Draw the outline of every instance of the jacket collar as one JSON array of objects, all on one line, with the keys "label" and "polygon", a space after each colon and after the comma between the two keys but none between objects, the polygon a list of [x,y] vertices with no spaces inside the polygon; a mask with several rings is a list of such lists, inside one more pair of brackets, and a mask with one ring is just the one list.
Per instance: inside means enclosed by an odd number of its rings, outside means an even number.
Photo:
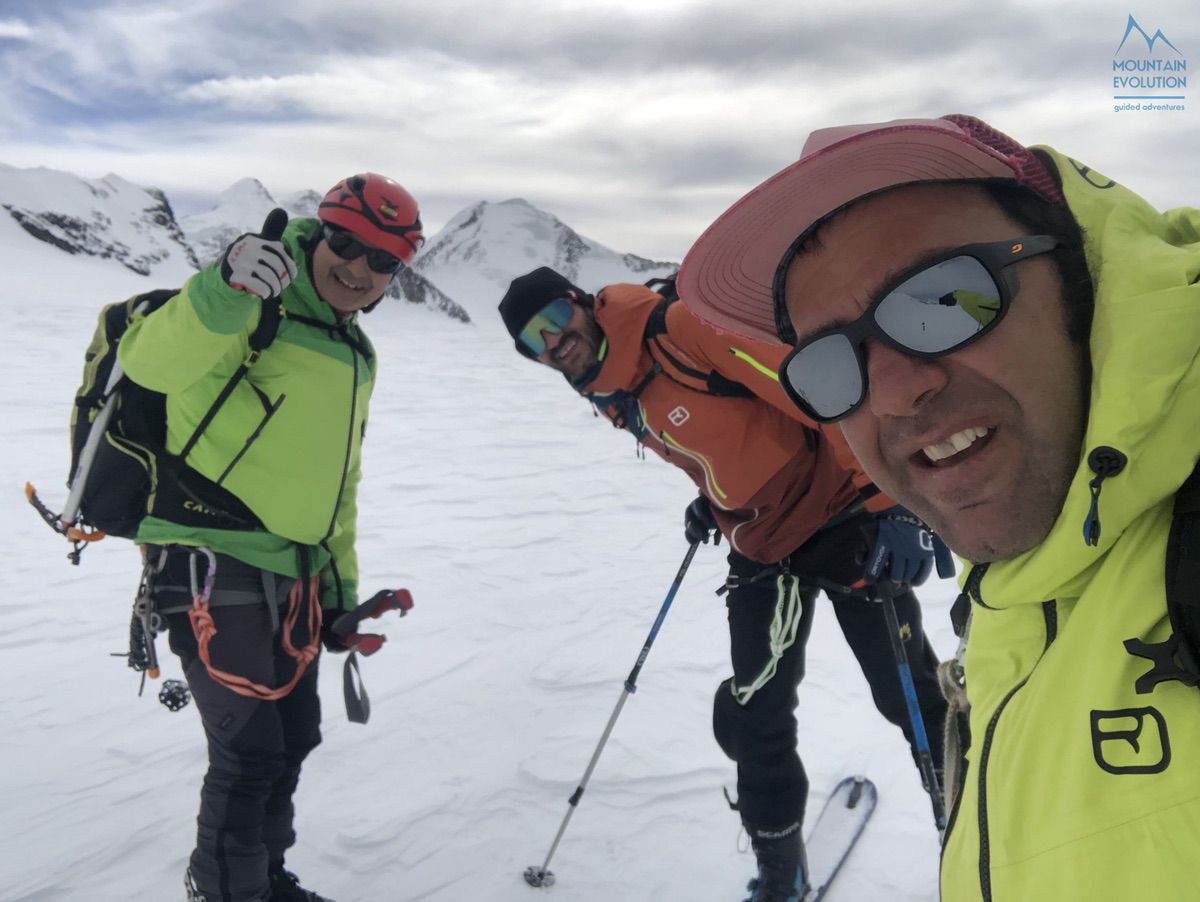
[{"label": "jacket collar", "polygon": [[[1200,209],[1177,209],[1161,214],[1133,192],[1049,148],[1039,148],[1049,155],[1062,178],[1065,198],[1085,233],[1085,249],[1096,291],[1090,347],[1093,374],[1084,447],[1063,508],[1048,536],[1039,546],[1011,560],[993,563],[982,582],[979,593],[987,606],[998,607],[1079,595],[1098,563],[1136,519],[1171,497],[1194,468],[1200,443],[1195,430],[1200,405],[1200,283]],[[1090,452],[1102,446],[1118,449],[1128,458],[1123,470],[1101,482],[1097,507],[1101,528],[1096,545],[1085,542],[1084,525],[1092,508],[1095,473],[1087,463]]]}]

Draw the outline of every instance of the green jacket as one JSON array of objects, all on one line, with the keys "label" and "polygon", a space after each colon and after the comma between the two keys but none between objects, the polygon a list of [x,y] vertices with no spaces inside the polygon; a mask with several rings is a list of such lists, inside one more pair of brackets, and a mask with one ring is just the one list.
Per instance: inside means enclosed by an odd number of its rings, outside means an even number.
[{"label": "green jacket", "polygon": [[[376,369],[375,353],[353,318],[339,328],[333,309],[319,298],[311,280],[306,247],[317,226],[317,220],[303,219],[290,222],[283,239],[299,271],[282,296],[284,314],[276,337],[222,407],[189,456],[187,464],[232,492],[256,514],[266,530],[244,531],[184,527],[162,519],[146,518],[135,541],[199,545],[289,577],[299,575],[298,545],[312,548],[312,569],[322,571],[322,605],[354,607],[357,595],[357,562],[354,547],[361,446]],[[167,449],[178,453],[233,372],[248,355],[248,339],[259,318],[260,304],[255,298],[227,286],[215,264],[197,273],[162,308],[132,324],[119,344],[119,361],[131,380],[167,396]],[[329,325],[325,328],[287,319],[297,314]]]},{"label": "green jacket", "polygon": [[[1094,372],[1087,429],[1078,468],[1061,514],[1043,544],[1012,560],[993,563],[973,591],[973,617],[964,662],[970,713],[971,742],[960,798],[951,814],[942,859],[942,898],[948,902],[1067,902],[1104,899],[1177,900],[1197,898],[1196,856],[1200,853],[1200,691],[1172,681],[1139,696],[1133,685],[1151,664],[1126,652],[1123,640],[1163,641],[1171,632],[1165,606],[1164,559],[1173,495],[1197,464],[1200,442],[1200,209],[1180,209],[1159,214],[1137,195],[1048,148],[1062,176],[1066,199],[1085,232],[1088,259],[1096,284],[1096,306],[1090,346]],[[1093,499],[1088,453],[1101,445],[1117,449],[1129,458],[1125,468],[1100,483],[1098,545],[1085,544],[1084,527]]]}]

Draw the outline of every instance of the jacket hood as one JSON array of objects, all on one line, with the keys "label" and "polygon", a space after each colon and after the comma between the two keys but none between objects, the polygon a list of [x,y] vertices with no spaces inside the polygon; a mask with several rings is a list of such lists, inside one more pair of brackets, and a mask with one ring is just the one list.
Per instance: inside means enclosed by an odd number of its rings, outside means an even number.
[{"label": "jacket hood", "polygon": [[[1086,256],[1095,287],[1095,309],[1090,341],[1092,372],[1088,420],[1080,461],[1062,510],[1045,541],[1014,559],[992,564],[981,582],[979,597],[990,608],[1078,595],[1091,570],[1136,519],[1174,494],[1196,465],[1200,436],[1200,283],[1200,209],[1182,208],[1161,213],[1123,186],[1051,148],[1042,147],[1060,174],[1068,206],[1084,231]],[[1128,458],[1124,468],[1100,482],[1096,511],[1101,529],[1095,545],[1087,544],[1084,528],[1094,501],[1090,483],[1097,477],[1088,464],[1089,453],[1102,446],[1116,449]]]},{"label": "jacket hood", "polygon": [[643,337],[648,319],[662,297],[650,289],[639,285],[610,285],[597,295],[594,308],[596,320],[605,337],[606,350],[599,370],[589,382],[578,386],[580,391],[590,394],[632,389],[648,366],[648,358],[644,351]]}]

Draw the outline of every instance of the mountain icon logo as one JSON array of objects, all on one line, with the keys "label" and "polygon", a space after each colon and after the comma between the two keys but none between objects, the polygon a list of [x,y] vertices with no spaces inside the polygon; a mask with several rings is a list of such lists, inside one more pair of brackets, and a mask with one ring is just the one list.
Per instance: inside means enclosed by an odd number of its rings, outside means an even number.
[{"label": "mountain icon logo", "polygon": [[1157,29],[1153,36],[1148,35],[1131,13],[1128,18],[1127,26],[1120,44],[1114,53],[1114,56],[1119,53],[1134,32],[1138,34],[1145,40],[1147,47],[1147,53],[1153,52],[1155,44],[1160,41],[1181,56],[1183,56],[1182,52],[1164,35],[1161,29]]}]

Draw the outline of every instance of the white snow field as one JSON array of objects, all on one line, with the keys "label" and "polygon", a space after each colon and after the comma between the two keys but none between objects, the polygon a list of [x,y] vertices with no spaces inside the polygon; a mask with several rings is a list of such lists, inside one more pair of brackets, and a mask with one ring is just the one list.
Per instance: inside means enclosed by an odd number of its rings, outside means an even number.
[{"label": "white snow field", "polygon": [[[737,902],[755,865],[720,789],[734,786],[734,770],[709,733],[711,696],[728,671],[723,601],[713,594],[724,578],[724,547],[700,549],[552,863],[557,885],[534,890],[521,879],[526,866],[540,865],[685,551],[681,512],[695,492],[682,474],[655,458],[637,459],[632,439],[597,419],[555,374],[518,357],[496,320],[477,315],[499,299],[467,299],[480,321],[467,325],[393,301],[365,321],[382,361],[368,432],[359,529],[363,590],[406,585],[417,600],[410,617],[386,621],[387,646],[362,664],[374,710],[368,726],[349,724],[341,707],[341,658],[323,655],[324,741],[305,766],[297,799],[299,840],[287,861],[307,885],[341,902],[639,902]],[[30,239],[0,216],[0,254],[6,289],[0,309],[0,398],[4,420],[2,516],[6,565],[0,569],[0,790],[0,901],[179,900],[206,753],[194,707],[170,714],[112,652],[124,652],[138,563],[132,544],[114,538],[89,549],[78,569],[66,561],[67,544],[41,524],[21,494],[28,478],[51,504],[62,505],[68,456],[67,423],[84,351],[101,304],[184,279],[186,269],[142,278],[109,260],[75,257]],[[800,709],[801,748],[812,782],[812,812],[842,775],[864,772],[880,786],[880,804],[828,902],[927,902],[936,897],[937,840],[929,805],[901,734],[875,714],[866,686],[827,606],[816,615]],[[947,613],[956,589],[946,580],[920,589],[928,627],[941,655],[955,648]],[[164,678],[181,675],[163,637]]]}]

